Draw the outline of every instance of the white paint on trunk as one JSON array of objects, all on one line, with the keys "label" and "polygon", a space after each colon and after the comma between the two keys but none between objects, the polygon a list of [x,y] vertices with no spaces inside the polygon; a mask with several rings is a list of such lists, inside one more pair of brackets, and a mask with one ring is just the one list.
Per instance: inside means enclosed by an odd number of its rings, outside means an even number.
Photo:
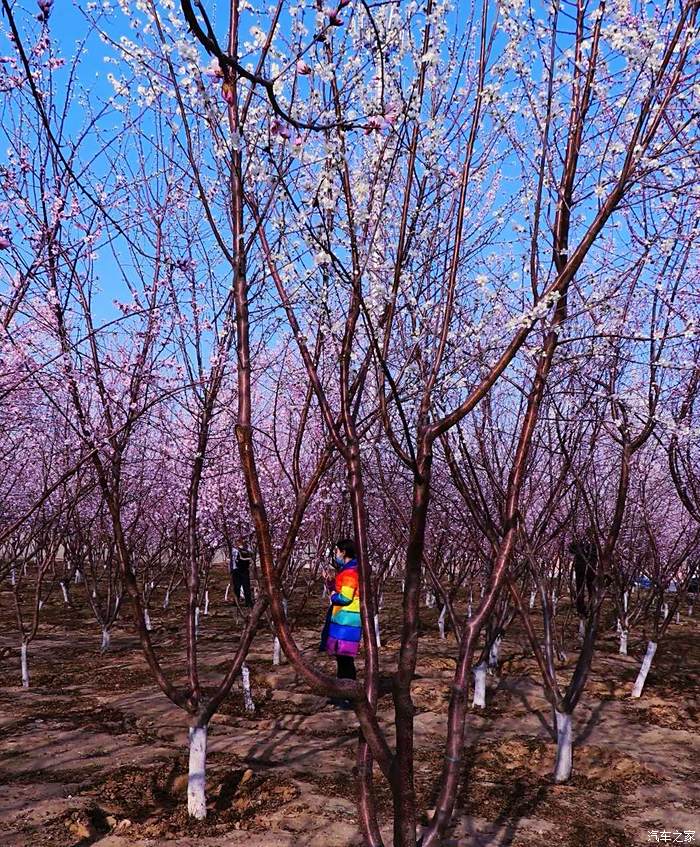
[{"label": "white paint on trunk", "polygon": [[626,591],[623,594],[623,606],[625,614],[627,613],[628,609],[628,603],[629,593],[630,592]]},{"label": "white paint on trunk", "polygon": [[473,612],[472,606],[472,602],[470,601],[468,605],[467,614],[467,618],[470,619],[472,618]]},{"label": "white paint on trunk", "polygon": [[647,650],[634,685],[631,696],[634,698],[640,698],[658,645],[652,641],[648,641]]},{"label": "white paint on trunk", "polygon": [[252,694],[250,679],[250,672],[246,663],[242,663],[241,672],[245,710],[249,713],[253,713],[255,711],[255,707]]},{"label": "white paint on trunk", "polygon": [[680,613],[678,609],[677,608],[675,618],[675,622],[676,624],[680,624]]},{"label": "white paint on trunk", "polygon": [[191,727],[189,735],[189,761],[188,784],[188,812],[191,817],[200,820],[206,819],[206,797],[205,793],[206,773],[207,739],[207,726],[203,727]]},{"label": "white paint on trunk", "polygon": [[500,647],[502,642],[502,638],[499,634],[496,638],[490,647],[488,663],[489,668],[493,669],[497,667],[499,659]]},{"label": "white paint on trunk", "polygon": [[16,585],[16,572],[14,567],[12,567],[10,572],[11,580],[11,585],[14,586]]},{"label": "white paint on trunk", "polygon": [[485,588],[483,584],[482,584],[480,592],[480,598],[483,599],[485,592]]},{"label": "white paint on trunk", "polygon": [[280,642],[277,636],[275,636],[273,642],[273,656],[272,663],[275,667],[280,665],[281,651],[281,647]]},{"label": "white paint on trunk", "polygon": [[226,587],[225,595],[224,597],[224,601],[227,602],[228,600],[230,588],[230,583],[228,583]]},{"label": "white paint on trunk", "polygon": [[439,633],[441,639],[445,639],[446,635],[445,634],[446,607],[444,604],[438,619]]},{"label": "white paint on trunk", "polygon": [[41,611],[43,607],[44,603],[44,601],[40,599],[38,603],[38,610]]},{"label": "white paint on trunk", "polygon": [[425,596],[425,604],[427,608],[433,608],[435,605],[435,597],[432,592],[428,591]]},{"label": "white paint on trunk", "polygon": [[619,655],[628,655],[627,647],[628,637],[628,629],[620,629],[619,650]]},{"label": "white paint on trunk", "polygon": [[195,631],[195,638],[198,638],[199,628],[200,611],[199,607],[195,607],[194,623]]},{"label": "white paint on trunk", "polygon": [[28,666],[28,647],[27,643],[23,642],[21,644],[21,664],[22,686],[25,688],[29,688],[30,680]]},{"label": "white paint on trunk", "polygon": [[61,581],[60,584],[63,596],[64,604],[67,605],[69,604],[69,598],[65,582]]},{"label": "white paint on trunk", "polygon": [[690,604],[688,609],[688,613],[689,617],[692,617],[693,615],[693,604]]},{"label": "white paint on trunk", "polygon": [[92,598],[95,599],[97,598],[97,594],[95,589],[93,589],[92,594]]},{"label": "white paint on trunk", "polygon": [[669,612],[668,604],[664,602],[661,611],[663,618],[664,622],[667,619]]},{"label": "white paint on trunk", "polygon": [[617,618],[616,631],[619,635],[622,631],[622,627],[621,623],[620,618]]},{"label": "white paint on trunk", "polygon": [[207,589],[205,592],[205,601],[203,613],[206,617],[209,613],[209,593]]},{"label": "white paint on trunk", "polygon": [[378,614],[374,614],[374,626],[377,644],[380,648],[382,646],[381,643],[380,627],[379,616]]},{"label": "white paint on trunk", "polygon": [[101,652],[105,652],[109,650],[111,638],[109,630],[106,628],[102,628]]},{"label": "white paint on trunk", "polygon": [[145,627],[148,632],[152,631],[152,625],[148,609],[146,607],[144,610],[144,617]]},{"label": "white paint on trunk", "polygon": [[586,629],[586,619],[581,617],[579,619],[578,636],[580,640],[584,640]]},{"label": "white paint on trunk", "polygon": [[76,585],[77,584],[81,584],[82,580],[82,575],[80,571],[76,569],[74,580]]},{"label": "white paint on trunk", "polygon": [[472,703],[472,707],[476,707],[485,708],[486,702],[486,681],[487,663],[482,661],[479,665],[475,666],[473,670],[474,682],[474,690]]},{"label": "white paint on trunk", "polygon": [[552,605],[552,614],[556,616],[557,608],[557,596],[555,591],[552,591],[551,599]]},{"label": "white paint on trunk", "polygon": [[557,749],[554,773],[554,778],[555,782],[560,783],[568,781],[571,775],[572,769],[572,715],[555,710],[555,714],[557,734]]},{"label": "white paint on trunk", "polygon": [[163,603],[163,609],[166,610],[169,608],[170,598],[170,589],[166,590],[166,591]]},{"label": "white paint on trunk", "polygon": [[529,604],[529,609],[531,610],[533,609],[535,604],[536,593],[533,589],[530,593]]}]

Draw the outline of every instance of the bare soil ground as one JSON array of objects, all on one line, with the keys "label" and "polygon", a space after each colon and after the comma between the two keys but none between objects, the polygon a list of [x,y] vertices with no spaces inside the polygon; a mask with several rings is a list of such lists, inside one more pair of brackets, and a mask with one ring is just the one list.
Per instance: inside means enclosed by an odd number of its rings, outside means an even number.
[{"label": "bare soil ground", "polygon": [[[354,808],[354,759],[358,725],[352,713],[338,712],[303,687],[288,664],[272,667],[272,639],[268,630],[257,637],[249,659],[257,711],[251,716],[244,711],[241,687],[237,685],[210,726],[207,789],[209,809],[206,822],[189,821],[186,814],[187,718],[156,688],[126,619],[113,631],[113,647],[105,656],[99,653],[100,633],[85,604],[82,587],[73,586],[74,608],[64,607],[60,595],[52,595],[30,653],[31,689],[20,688],[19,657],[8,590],[0,593],[0,654],[0,700],[0,846],[5,847],[191,847],[354,847],[360,845]],[[549,708],[543,696],[537,669],[518,623],[506,634],[499,673],[489,678],[487,709],[469,714],[463,779],[455,822],[445,845],[528,845],[541,842],[572,847],[649,844],[649,831],[694,832],[694,843],[700,843],[700,613],[693,620],[682,614],[659,647],[644,695],[636,702],[628,696],[647,643],[643,630],[630,633],[630,657],[619,656],[613,627],[604,630],[585,694],[575,716],[574,775],[569,785],[554,785],[550,777],[555,753]],[[424,609],[420,659],[415,682],[417,763],[416,777],[421,807],[429,815],[435,801],[455,649],[454,638],[438,639],[435,611]],[[222,574],[212,586],[210,615],[202,617],[199,643],[207,680],[224,673],[241,622],[234,605],[223,602],[224,584]],[[166,667],[182,677],[185,655],[181,638],[182,597],[175,596],[167,613],[153,606],[154,639]],[[325,606],[315,590],[293,598],[297,637],[314,659]],[[391,673],[398,644],[398,594],[389,592],[383,616],[383,674]],[[376,793],[389,844],[391,802],[388,788],[378,773]],[[390,727],[391,699],[381,699],[380,720]],[[571,623],[569,658],[561,673],[574,665],[576,636]],[[329,658],[317,658],[331,671]]]}]

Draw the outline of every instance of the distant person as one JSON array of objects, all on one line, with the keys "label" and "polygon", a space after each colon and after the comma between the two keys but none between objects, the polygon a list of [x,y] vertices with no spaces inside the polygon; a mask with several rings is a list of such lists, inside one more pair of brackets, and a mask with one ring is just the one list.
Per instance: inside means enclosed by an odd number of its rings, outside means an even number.
[{"label": "distant person", "polygon": [[[331,592],[330,605],[321,639],[320,649],[335,657],[337,664],[337,678],[355,680],[357,676],[354,658],[358,654],[361,638],[360,598],[358,568],[354,541],[347,539],[340,539],[336,544],[334,551],[335,576],[329,579],[328,586]],[[338,698],[331,698],[332,704],[344,709],[352,708],[349,700]]]},{"label": "distant person", "polygon": [[245,606],[249,608],[253,607],[253,596],[250,577],[250,570],[252,563],[252,554],[244,542],[241,547],[232,549],[229,567],[230,571],[231,581],[235,596],[237,600],[243,599]]},{"label": "distant person", "polygon": [[596,590],[597,568],[597,549],[590,532],[587,537],[576,539],[569,545],[569,552],[573,554],[576,590],[576,607],[580,617],[585,618],[588,613],[588,607],[586,603],[586,591],[588,595],[588,600],[592,601]]}]

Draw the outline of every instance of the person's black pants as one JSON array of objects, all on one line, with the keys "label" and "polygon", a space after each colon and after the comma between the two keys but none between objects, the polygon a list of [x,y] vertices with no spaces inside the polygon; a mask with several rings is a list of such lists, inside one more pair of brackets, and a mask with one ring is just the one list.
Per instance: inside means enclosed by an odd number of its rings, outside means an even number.
[{"label": "person's black pants", "polygon": [[336,655],[337,667],[337,678],[342,679],[347,679],[356,680],[357,676],[354,658],[350,656]]},{"label": "person's black pants", "polygon": [[231,572],[234,592],[237,599],[241,599],[241,590],[242,592],[246,607],[253,607],[253,602],[252,591],[250,578],[250,574],[248,570],[237,569]]}]

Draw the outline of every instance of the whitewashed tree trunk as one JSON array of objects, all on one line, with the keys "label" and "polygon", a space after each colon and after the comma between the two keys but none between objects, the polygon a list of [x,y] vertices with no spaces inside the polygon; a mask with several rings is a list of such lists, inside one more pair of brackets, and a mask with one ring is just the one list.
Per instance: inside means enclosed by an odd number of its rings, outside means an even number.
[{"label": "whitewashed tree trunk", "polygon": [[152,631],[152,625],[149,613],[148,608],[144,608],[144,619],[145,627],[148,632]]},{"label": "whitewashed tree trunk", "polygon": [[281,647],[280,642],[277,636],[275,636],[273,642],[273,655],[272,662],[273,666],[280,666],[281,651]]},{"label": "whitewashed tree trunk", "polygon": [[374,626],[376,637],[378,647],[381,647],[380,623],[379,618],[379,614],[374,614]]},{"label": "whitewashed tree trunk", "polygon": [[69,605],[69,598],[65,582],[61,580],[60,585],[62,591],[64,603],[65,605]]},{"label": "whitewashed tree trunk", "polygon": [[166,610],[169,608],[170,598],[170,591],[171,590],[167,589],[165,595],[163,603],[163,609]]},{"label": "whitewashed tree trunk", "polygon": [[480,598],[483,599],[485,591],[485,588],[483,584],[481,585],[480,594]]},{"label": "whitewashed tree trunk", "polygon": [[626,616],[628,609],[628,605],[629,593],[630,592],[626,591],[623,594],[623,608]]},{"label": "whitewashed tree trunk", "polygon": [[634,685],[631,696],[634,698],[640,698],[651,666],[653,658],[658,646],[654,641],[648,641],[647,650]]},{"label": "whitewashed tree trunk", "polygon": [[446,639],[445,631],[446,609],[445,604],[442,609],[438,619],[439,633],[441,639]]},{"label": "whitewashed tree trunk", "polygon": [[12,567],[10,571],[11,583],[12,587],[16,585],[16,572],[14,567]]},{"label": "whitewashed tree trunk", "polygon": [[622,631],[622,626],[620,618],[617,618],[616,631],[619,635]]},{"label": "whitewashed tree trunk", "polygon": [[428,608],[433,608],[435,605],[435,597],[433,593],[428,590],[425,595],[425,606]]},{"label": "whitewashed tree trunk", "polygon": [[668,603],[664,603],[662,606],[661,611],[663,618],[664,622],[667,618],[669,613]]},{"label": "whitewashed tree trunk", "polygon": [[82,575],[80,571],[81,570],[76,570],[74,580],[76,585],[77,584],[81,584],[82,582]]},{"label": "whitewashed tree trunk", "polygon": [[195,626],[195,636],[197,639],[199,632],[200,611],[199,607],[195,607],[195,618],[194,622]]},{"label": "whitewashed tree trunk", "polygon": [[555,591],[552,591],[551,599],[552,605],[552,614],[556,616],[557,608],[557,596]]},{"label": "whitewashed tree trunk", "polygon": [[230,588],[230,582],[229,582],[226,587],[225,595],[224,597],[224,601],[227,602],[228,600]]},{"label": "whitewashed tree trunk", "polygon": [[675,622],[676,624],[680,624],[680,613],[678,609],[677,608],[675,618]]},{"label": "whitewashed tree trunk", "polygon": [[586,626],[586,622],[585,618],[579,618],[578,636],[580,640],[583,640],[585,636]]},{"label": "whitewashed tree trunk", "polygon": [[207,589],[205,592],[205,601],[203,613],[207,617],[209,613],[209,593]]},{"label": "whitewashed tree trunk", "polygon": [[481,663],[474,667],[473,671],[474,681],[474,690],[472,703],[472,707],[476,707],[485,708],[486,704],[486,683],[487,663],[482,661]]},{"label": "whitewashed tree trunk", "polygon": [[620,632],[619,647],[619,655],[628,655],[627,645],[628,641],[628,630],[621,628]]},{"label": "whitewashed tree trunk", "polygon": [[29,688],[30,680],[28,666],[28,644],[25,642],[21,642],[21,668],[22,684],[23,688]]},{"label": "whitewashed tree trunk", "polygon": [[536,593],[533,589],[530,593],[529,604],[529,608],[530,610],[534,609],[536,594]]},{"label": "whitewashed tree trunk", "polygon": [[41,598],[38,603],[38,610],[40,611],[42,610],[44,605],[44,602]]},{"label": "whitewashed tree trunk", "polygon": [[499,634],[496,638],[490,647],[488,663],[488,668],[493,669],[497,667],[499,659],[500,647],[502,642],[502,638]]},{"label": "whitewashed tree trunk", "polygon": [[560,783],[568,781],[571,775],[572,769],[572,715],[554,710],[556,722],[557,736],[557,749],[554,773],[554,778],[555,782]]},{"label": "whitewashed tree trunk", "polygon": [[688,610],[688,616],[691,617],[693,616],[693,604],[690,604]]},{"label": "whitewashed tree trunk", "polygon": [[470,598],[467,610],[467,619],[471,619],[473,615],[473,605],[471,597]]},{"label": "whitewashed tree trunk", "polygon": [[109,630],[107,628],[103,628],[102,631],[101,648],[100,648],[103,653],[109,650],[110,646],[111,638]]},{"label": "whitewashed tree trunk", "polygon": [[255,707],[252,694],[250,679],[250,672],[246,663],[242,663],[241,672],[244,700],[244,704],[246,712],[251,713],[255,712]]},{"label": "whitewashed tree trunk", "polygon": [[206,777],[207,733],[207,726],[202,727],[191,727],[189,734],[189,761],[188,784],[188,812],[191,817],[200,820],[206,819],[206,797],[205,793]]}]

